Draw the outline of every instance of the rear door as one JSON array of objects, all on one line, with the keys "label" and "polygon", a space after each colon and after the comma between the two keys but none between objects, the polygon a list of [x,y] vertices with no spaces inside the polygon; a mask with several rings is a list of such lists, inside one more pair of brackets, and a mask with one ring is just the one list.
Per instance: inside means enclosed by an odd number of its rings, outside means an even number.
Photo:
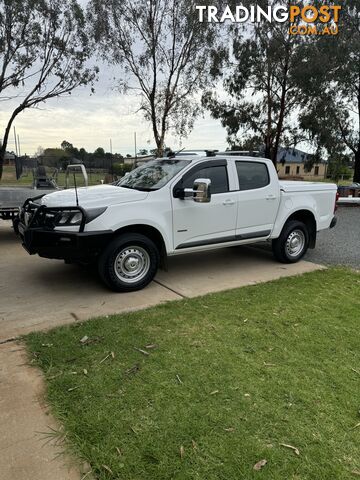
[{"label": "rear door", "polygon": [[[172,196],[173,216],[173,229],[174,249],[199,247],[215,243],[221,243],[234,240],[235,236],[237,206],[236,201],[236,193],[230,191],[230,181],[227,160],[211,160],[194,165],[173,188]],[[211,180],[211,201],[207,203],[195,203],[192,198],[180,199],[174,197],[174,191],[178,188],[192,188],[194,181],[199,178],[206,178]]]},{"label": "rear door", "polygon": [[239,189],[237,193],[237,203],[238,209],[237,214],[236,235],[238,240],[249,238],[267,237],[271,232],[273,228],[279,206],[280,198],[280,189],[278,180],[274,173],[270,172],[266,162],[245,160],[234,161],[237,176],[239,183]]}]

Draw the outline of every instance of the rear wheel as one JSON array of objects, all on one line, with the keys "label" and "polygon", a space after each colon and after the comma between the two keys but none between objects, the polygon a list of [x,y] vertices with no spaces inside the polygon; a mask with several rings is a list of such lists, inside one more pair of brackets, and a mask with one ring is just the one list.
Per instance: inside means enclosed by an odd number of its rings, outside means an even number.
[{"label": "rear wheel", "polygon": [[120,236],[110,243],[99,257],[98,264],[99,273],[101,278],[112,290],[120,292],[128,292],[142,289],[152,281],[157,271],[159,263],[159,252],[154,242],[142,234],[130,233]]},{"label": "rear wheel", "polygon": [[292,220],[286,223],[279,237],[272,242],[272,246],[274,257],[279,261],[283,263],[295,263],[303,257],[308,249],[309,245],[309,230],[305,224],[296,220]]}]

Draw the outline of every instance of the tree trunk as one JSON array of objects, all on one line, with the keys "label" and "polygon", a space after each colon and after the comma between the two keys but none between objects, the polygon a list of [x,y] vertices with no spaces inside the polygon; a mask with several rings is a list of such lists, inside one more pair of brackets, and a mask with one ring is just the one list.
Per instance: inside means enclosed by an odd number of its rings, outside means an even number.
[{"label": "tree trunk", "polygon": [[265,149],[264,154],[265,158],[271,159],[271,140],[268,135],[265,135]]},{"label": "tree trunk", "polygon": [[266,84],[267,92],[267,129],[265,137],[265,158],[271,159],[272,129],[272,109],[271,86],[271,76],[270,67],[268,64],[267,81],[267,86]]},{"label": "tree trunk", "polygon": [[360,144],[355,154],[355,161],[354,174],[353,181],[356,183],[360,183]]},{"label": "tree trunk", "polygon": [[[355,159],[354,174],[353,181],[356,183],[360,183],[360,127],[359,125],[358,138],[358,142],[357,149],[355,153]],[[358,104],[358,120],[360,123],[360,84],[359,82],[358,91],[358,98],[357,96]],[[360,78],[359,76],[359,80],[360,82]]]},{"label": "tree trunk", "polygon": [[3,171],[3,167],[5,154],[6,150],[6,145],[7,144],[3,143],[0,148],[0,179],[1,181]]},{"label": "tree trunk", "polygon": [[164,153],[164,137],[162,134],[162,136],[156,139],[157,147],[157,154],[159,158],[163,157]]},{"label": "tree trunk", "polygon": [[7,145],[11,127],[14,120],[18,114],[19,113],[24,109],[20,107],[19,107],[14,110],[14,111],[11,116],[5,130],[3,139],[2,144],[0,150],[0,181],[2,177],[4,160],[6,152]]}]

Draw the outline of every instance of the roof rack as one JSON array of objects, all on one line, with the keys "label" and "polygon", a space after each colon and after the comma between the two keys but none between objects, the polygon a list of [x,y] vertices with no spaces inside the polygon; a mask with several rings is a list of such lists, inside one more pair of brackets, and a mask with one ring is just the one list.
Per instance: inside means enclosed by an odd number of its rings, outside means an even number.
[{"label": "roof rack", "polygon": [[218,150],[205,150],[206,156],[209,157],[215,157],[218,152]]},{"label": "roof rack", "polygon": [[216,151],[216,155],[236,156],[250,156],[257,157],[261,156],[260,151],[243,151],[227,150],[229,151],[217,152]]}]

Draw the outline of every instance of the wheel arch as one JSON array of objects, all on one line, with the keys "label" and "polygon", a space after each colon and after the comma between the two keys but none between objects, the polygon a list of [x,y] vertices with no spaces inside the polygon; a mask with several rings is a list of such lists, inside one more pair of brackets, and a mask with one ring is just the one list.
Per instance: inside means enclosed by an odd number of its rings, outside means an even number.
[{"label": "wheel arch", "polygon": [[286,225],[289,221],[295,220],[300,221],[306,225],[308,229],[309,233],[309,248],[315,248],[316,242],[317,230],[317,226],[316,219],[312,211],[306,209],[302,209],[297,211],[293,213],[288,217],[284,223],[283,230]]},{"label": "wheel arch", "polygon": [[165,241],[160,231],[156,228],[150,225],[144,224],[135,224],[122,227],[118,229],[114,232],[114,237],[119,236],[125,233],[134,233],[141,234],[151,239],[158,248],[160,256],[160,267],[166,269],[167,263],[166,264],[167,257],[167,253]]}]

